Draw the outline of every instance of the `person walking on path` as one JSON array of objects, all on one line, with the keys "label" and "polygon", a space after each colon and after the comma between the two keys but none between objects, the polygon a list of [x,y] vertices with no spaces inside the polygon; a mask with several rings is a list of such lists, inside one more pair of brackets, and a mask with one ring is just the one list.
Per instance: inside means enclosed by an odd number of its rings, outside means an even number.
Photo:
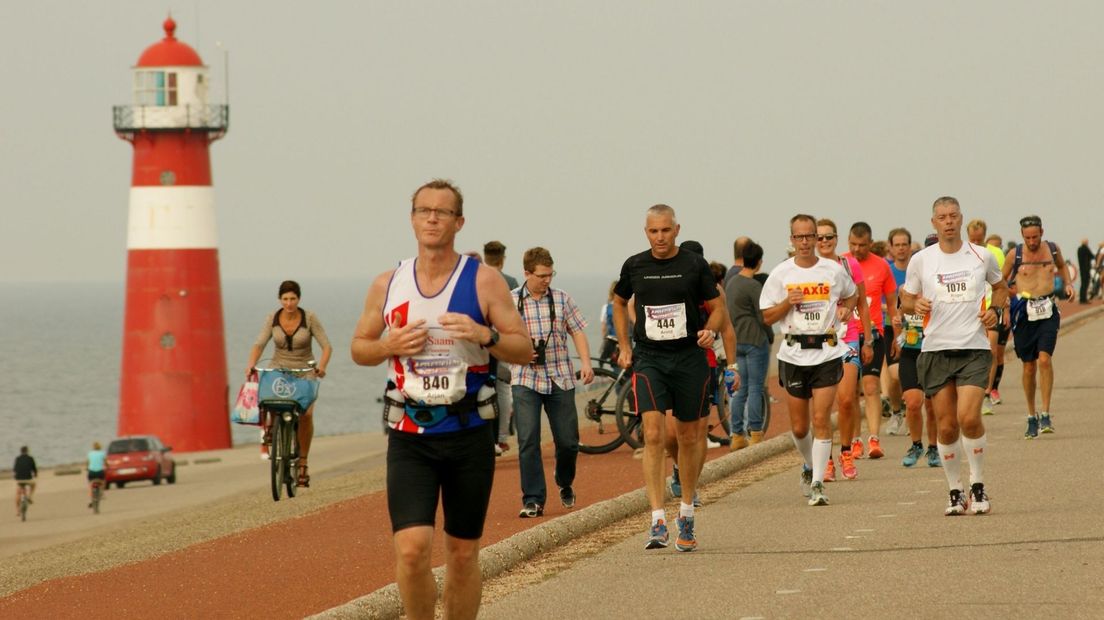
[{"label": "person walking on path", "polygon": [[[901,313],[926,317],[927,323],[917,363],[917,376],[925,394],[932,399],[938,427],[938,450],[949,487],[949,500],[944,515],[952,516],[966,513],[983,514],[990,512],[990,502],[985,490],[983,465],[987,442],[981,415],[981,404],[987,384],[992,354],[985,331],[999,320],[994,307],[1001,307],[1008,296],[1008,290],[994,256],[983,247],[964,241],[961,235],[963,219],[958,200],[946,195],[934,201],[931,220],[939,241],[916,254],[909,263],[902,293]],[[969,504],[961,481],[960,468],[964,453],[971,469]],[[992,306],[983,308],[987,282],[992,288]]]},{"label": "person walking on path", "polygon": [[434,618],[436,587],[431,568],[435,518],[440,497],[444,518],[446,569],[443,597],[445,618],[476,618],[482,593],[479,550],[494,475],[493,396],[483,397],[489,382],[489,356],[514,364],[529,363],[533,353],[531,342],[502,277],[497,272],[455,251],[455,237],[465,223],[461,190],[448,181],[434,180],[420,187],[412,197],[410,220],[418,246],[417,256],[378,276],[372,284],[350,346],[353,362],[372,367],[389,361],[386,400],[388,406],[387,497],[396,555],[396,579],[407,616],[417,620]]},{"label": "person walking on path", "polygon": [[1089,245],[1089,239],[1083,238],[1077,252],[1080,281],[1079,299],[1079,303],[1084,304],[1089,304],[1089,294],[1091,279],[1091,272],[1094,255]]},{"label": "person walking on path", "polygon": [[770,344],[767,338],[769,327],[765,324],[759,304],[762,286],[753,276],[760,270],[764,249],[755,241],[748,241],[743,249],[742,267],[736,276],[729,279],[725,286],[725,295],[729,317],[735,333],[736,343],[736,361],[740,378],[740,386],[736,394],[730,401],[731,432],[734,444],[747,433],[746,442],[751,445],[758,444],[763,440],[765,415],[764,408],[764,391],[770,356]]},{"label": "person walking on path", "polygon": [[[643,465],[647,496],[652,510],[652,523],[645,549],[654,549],[668,546],[667,518],[664,509],[664,414],[671,409],[676,420],[682,490],[676,544],[678,551],[693,551],[697,546],[694,522],[693,497],[696,491],[699,466],[705,451],[699,440],[700,420],[709,413],[710,374],[704,349],[711,348],[717,332],[727,319],[712,272],[703,257],[688,251],[680,251],[676,241],[679,231],[675,210],[662,204],[648,208],[644,229],[650,249],[630,257],[624,262],[615,292],[614,318],[619,344],[619,366],[633,369],[632,388],[643,423],[645,442]],[[636,318],[632,334],[636,349],[629,344],[628,301],[633,300]],[[710,316],[704,323],[699,309],[703,304]]]},{"label": "person walking on path", "polygon": [[[1044,243],[1041,217],[1030,215],[1020,220],[1023,243],[1016,246],[1011,256],[1006,258],[1003,274],[1014,294],[1010,308],[1012,332],[1016,354],[1022,362],[1022,382],[1028,414],[1025,439],[1033,439],[1040,433],[1054,433],[1050,409],[1054,378],[1052,357],[1056,347],[1061,315],[1054,299],[1056,278],[1061,278],[1067,297],[1072,297],[1073,293],[1068,266],[1058,246],[1049,240]],[[1041,410],[1036,408],[1036,385],[1041,391]]]},{"label": "person walking on path", "polygon": [[779,384],[786,389],[793,441],[804,461],[801,477],[802,490],[811,506],[828,505],[828,499],[824,493],[823,480],[832,445],[830,412],[836,397],[837,386],[843,377],[843,358],[850,349],[837,332],[855,309],[858,299],[858,290],[852,278],[836,260],[819,257],[816,253],[817,220],[809,215],[799,214],[790,219],[790,239],[796,254],[774,268],[763,287],[760,302],[766,324],[780,323],[783,340],[777,355]]},{"label": "person walking on path", "polygon": [[550,287],[555,274],[551,253],[541,246],[526,250],[523,258],[524,284],[512,291],[514,301],[533,342],[534,353],[530,363],[517,367],[512,386],[518,438],[520,479],[523,505],[518,517],[529,518],[542,516],[547,497],[547,490],[541,454],[541,407],[547,415],[555,446],[555,481],[559,489],[559,498],[565,508],[575,507],[576,495],[572,485],[575,479],[579,440],[578,416],[575,399],[575,375],[568,348],[568,339],[573,342],[580,361],[580,378],[584,384],[590,384],[594,377],[585,330],[586,322],[574,301],[566,292]]}]

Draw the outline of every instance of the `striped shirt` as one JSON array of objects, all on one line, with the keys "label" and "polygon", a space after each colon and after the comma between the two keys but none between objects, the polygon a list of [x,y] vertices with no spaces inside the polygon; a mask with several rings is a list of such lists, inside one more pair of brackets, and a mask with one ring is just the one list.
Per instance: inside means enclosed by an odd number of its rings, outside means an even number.
[{"label": "striped shirt", "polygon": [[[563,390],[569,390],[575,387],[574,371],[568,351],[568,341],[571,335],[584,331],[587,322],[570,296],[561,290],[550,288],[546,294],[538,299],[533,297],[524,284],[510,292],[534,343],[542,339],[546,340],[545,364],[541,366],[525,365],[514,366],[512,385],[521,385],[542,394],[550,394],[553,390],[553,384]],[[551,323],[553,313],[555,317],[555,324]],[[550,308],[549,299],[553,302]]]}]

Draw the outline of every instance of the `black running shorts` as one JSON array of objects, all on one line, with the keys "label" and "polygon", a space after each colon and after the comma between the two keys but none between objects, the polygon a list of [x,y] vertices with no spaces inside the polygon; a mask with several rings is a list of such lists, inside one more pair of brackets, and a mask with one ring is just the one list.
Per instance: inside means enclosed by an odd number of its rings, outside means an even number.
[{"label": "black running shorts", "polygon": [[898,371],[900,384],[902,392],[914,389],[922,389],[919,380],[917,372],[917,360],[920,353],[920,349],[910,348],[902,348],[899,356]]},{"label": "black running shorts", "polygon": [[995,327],[989,329],[988,331],[995,331],[997,334],[997,344],[1000,346],[1006,346],[1010,332],[1010,328],[1005,325],[1003,321],[999,321]]},{"label": "black running shorts", "polygon": [[97,472],[89,471],[87,473],[87,481],[98,480],[105,480],[105,473],[102,469],[101,471],[95,471]]},{"label": "black running shorts", "polygon": [[940,391],[947,383],[954,381],[957,387],[968,385],[977,386],[983,390],[987,387],[992,355],[989,349],[957,349],[922,352],[917,361],[917,373],[920,384],[926,396],[931,397]]},{"label": "black running shorts", "polygon": [[389,432],[387,458],[387,490],[388,506],[393,532],[413,526],[434,526],[439,495],[444,515],[444,532],[456,538],[474,540],[482,536],[495,470],[494,435],[490,424],[482,424],[473,429],[439,435],[423,435],[394,431]]},{"label": "black running shorts", "polygon": [[778,382],[791,395],[795,397],[808,400],[812,397],[814,389],[837,386],[843,378],[843,358],[841,357],[812,366],[800,366],[779,360]]},{"label": "black running shorts", "polygon": [[685,422],[696,421],[708,415],[712,392],[711,375],[705,350],[695,346],[670,351],[647,348],[639,344],[634,353],[633,387],[639,412],[656,411],[664,412],[671,409],[678,420]]},{"label": "black running shorts", "polygon": [[885,344],[886,352],[885,357],[886,365],[889,366],[899,363],[902,348],[898,347],[896,355],[892,355],[888,350],[892,348],[889,343],[893,343],[896,336],[892,325],[884,325],[885,333],[883,339],[882,339]]}]

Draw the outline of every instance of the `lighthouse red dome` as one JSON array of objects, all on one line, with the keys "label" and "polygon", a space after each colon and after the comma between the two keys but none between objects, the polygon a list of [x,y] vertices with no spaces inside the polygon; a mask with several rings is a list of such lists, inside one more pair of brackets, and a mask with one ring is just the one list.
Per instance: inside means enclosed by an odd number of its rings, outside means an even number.
[{"label": "lighthouse red dome", "polygon": [[147,48],[141,55],[137,63],[138,67],[183,66],[203,66],[203,62],[195,50],[188,45],[177,40],[173,35],[177,25],[170,15],[162,25],[166,34],[165,38]]}]

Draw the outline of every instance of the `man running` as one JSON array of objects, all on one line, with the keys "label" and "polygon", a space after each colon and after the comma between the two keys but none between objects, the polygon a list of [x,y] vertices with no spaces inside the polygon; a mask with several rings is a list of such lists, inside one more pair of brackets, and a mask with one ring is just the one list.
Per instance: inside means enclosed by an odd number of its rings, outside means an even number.
[{"label": "man running", "polygon": [[[1005,348],[1009,332],[1005,308],[997,307],[996,311],[999,319],[995,327],[987,331],[991,351],[993,356],[986,393],[982,406],[982,415],[993,415],[993,410],[992,406],[1000,402],[999,394],[996,390],[1003,372]],[[985,247],[995,258],[999,268],[1003,269],[1005,258],[1004,252],[999,248],[999,239],[997,244],[992,244],[987,241],[987,225],[983,220],[973,219],[967,225],[967,232],[970,243]],[[989,307],[991,300],[991,287],[986,286],[985,308]]]},{"label": "man running", "polygon": [[527,364],[533,356],[532,344],[501,274],[455,251],[455,237],[465,224],[461,190],[446,180],[434,180],[420,187],[412,197],[410,220],[418,246],[418,254],[377,277],[371,286],[350,347],[355,364],[373,366],[389,361],[386,401],[388,408],[387,494],[396,554],[397,585],[408,617],[433,619],[437,590],[431,571],[434,526],[439,496],[444,516],[446,574],[443,595],[445,618],[476,618],[481,596],[479,549],[494,474],[493,391],[489,392],[489,356],[514,364]]},{"label": "man running", "polygon": [[[895,333],[896,350],[895,355],[887,359],[886,370],[887,390],[891,407],[891,417],[886,426],[886,433],[893,435],[904,434],[908,432],[906,407],[903,400],[903,387],[900,377],[900,368],[902,341],[900,336],[903,325],[899,322],[899,302],[897,308],[887,309],[886,323]],[[888,235],[889,256],[887,260],[896,285],[899,289],[905,281],[907,265],[912,255],[912,241],[911,234],[906,228],[893,228]]]},{"label": "man running", "polygon": [[843,358],[850,349],[836,331],[853,312],[858,301],[857,288],[851,277],[837,261],[818,257],[814,249],[817,237],[817,221],[811,215],[799,214],[790,219],[790,240],[796,254],[771,270],[759,300],[766,324],[780,323],[784,339],[777,354],[779,383],[786,389],[793,441],[804,459],[801,481],[802,490],[811,506],[828,505],[828,499],[824,494],[823,480],[832,445],[830,412],[836,397],[837,385],[843,377]]},{"label": "man running", "polygon": [[[885,308],[892,309],[897,307],[897,285],[886,260],[871,253],[872,233],[870,226],[864,222],[857,222],[850,227],[849,240],[850,253],[862,267],[865,283],[865,292],[873,335],[873,359],[863,365],[861,384],[866,405],[865,412],[868,433],[867,456],[873,460],[885,456],[880,444],[879,434],[882,410],[881,406],[880,379],[883,363],[887,355],[892,356],[896,345],[892,334],[886,334],[882,308],[884,299]],[[857,457],[863,454],[861,438],[861,420],[857,418],[854,422],[854,438],[852,453]]]},{"label": "man running", "polygon": [[[1040,433],[1054,433],[1050,412],[1054,373],[1051,359],[1055,350],[1060,321],[1059,311],[1055,301],[1055,276],[1061,277],[1067,297],[1072,297],[1073,291],[1068,267],[1057,244],[1048,241],[1044,244],[1041,218],[1032,214],[1020,220],[1023,243],[1016,246],[1009,260],[1005,261],[1003,273],[1014,293],[1010,309],[1015,352],[1023,364],[1022,382],[1028,411],[1025,439],[1033,439]],[[1042,394],[1042,410],[1036,410],[1036,374]]]},{"label": "man running", "polygon": [[[993,255],[983,248],[962,240],[961,233],[963,221],[958,200],[945,195],[934,202],[932,220],[939,242],[917,253],[908,265],[901,306],[902,313],[926,316],[927,324],[917,364],[918,379],[926,395],[931,397],[938,426],[938,448],[950,490],[946,515],[983,514],[990,512],[990,503],[984,487],[983,464],[987,441],[981,415],[981,408],[992,354],[984,331],[998,320],[994,308],[981,309],[987,283],[992,286],[993,305],[1000,307],[1009,293]],[[965,453],[972,471],[969,503],[964,495],[960,474],[961,457]]]},{"label": "man running", "polygon": [[[624,368],[633,367],[633,391],[644,427],[645,445],[643,463],[646,490],[652,511],[652,523],[645,549],[663,548],[668,545],[667,519],[664,510],[664,412],[670,409],[677,420],[678,458],[681,477],[681,499],[676,550],[693,551],[696,547],[693,498],[696,491],[700,460],[704,458],[705,448],[699,440],[700,420],[709,412],[710,376],[705,350],[711,348],[716,332],[721,330],[727,318],[712,272],[703,257],[688,251],[680,251],[676,243],[679,228],[674,209],[661,203],[648,209],[644,229],[651,248],[628,258],[623,265],[614,298],[614,318],[619,344],[619,364]],[[628,300],[632,298],[636,317],[632,338],[636,343],[635,354],[629,339]],[[699,308],[704,305],[709,314],[705,322]]]}]

